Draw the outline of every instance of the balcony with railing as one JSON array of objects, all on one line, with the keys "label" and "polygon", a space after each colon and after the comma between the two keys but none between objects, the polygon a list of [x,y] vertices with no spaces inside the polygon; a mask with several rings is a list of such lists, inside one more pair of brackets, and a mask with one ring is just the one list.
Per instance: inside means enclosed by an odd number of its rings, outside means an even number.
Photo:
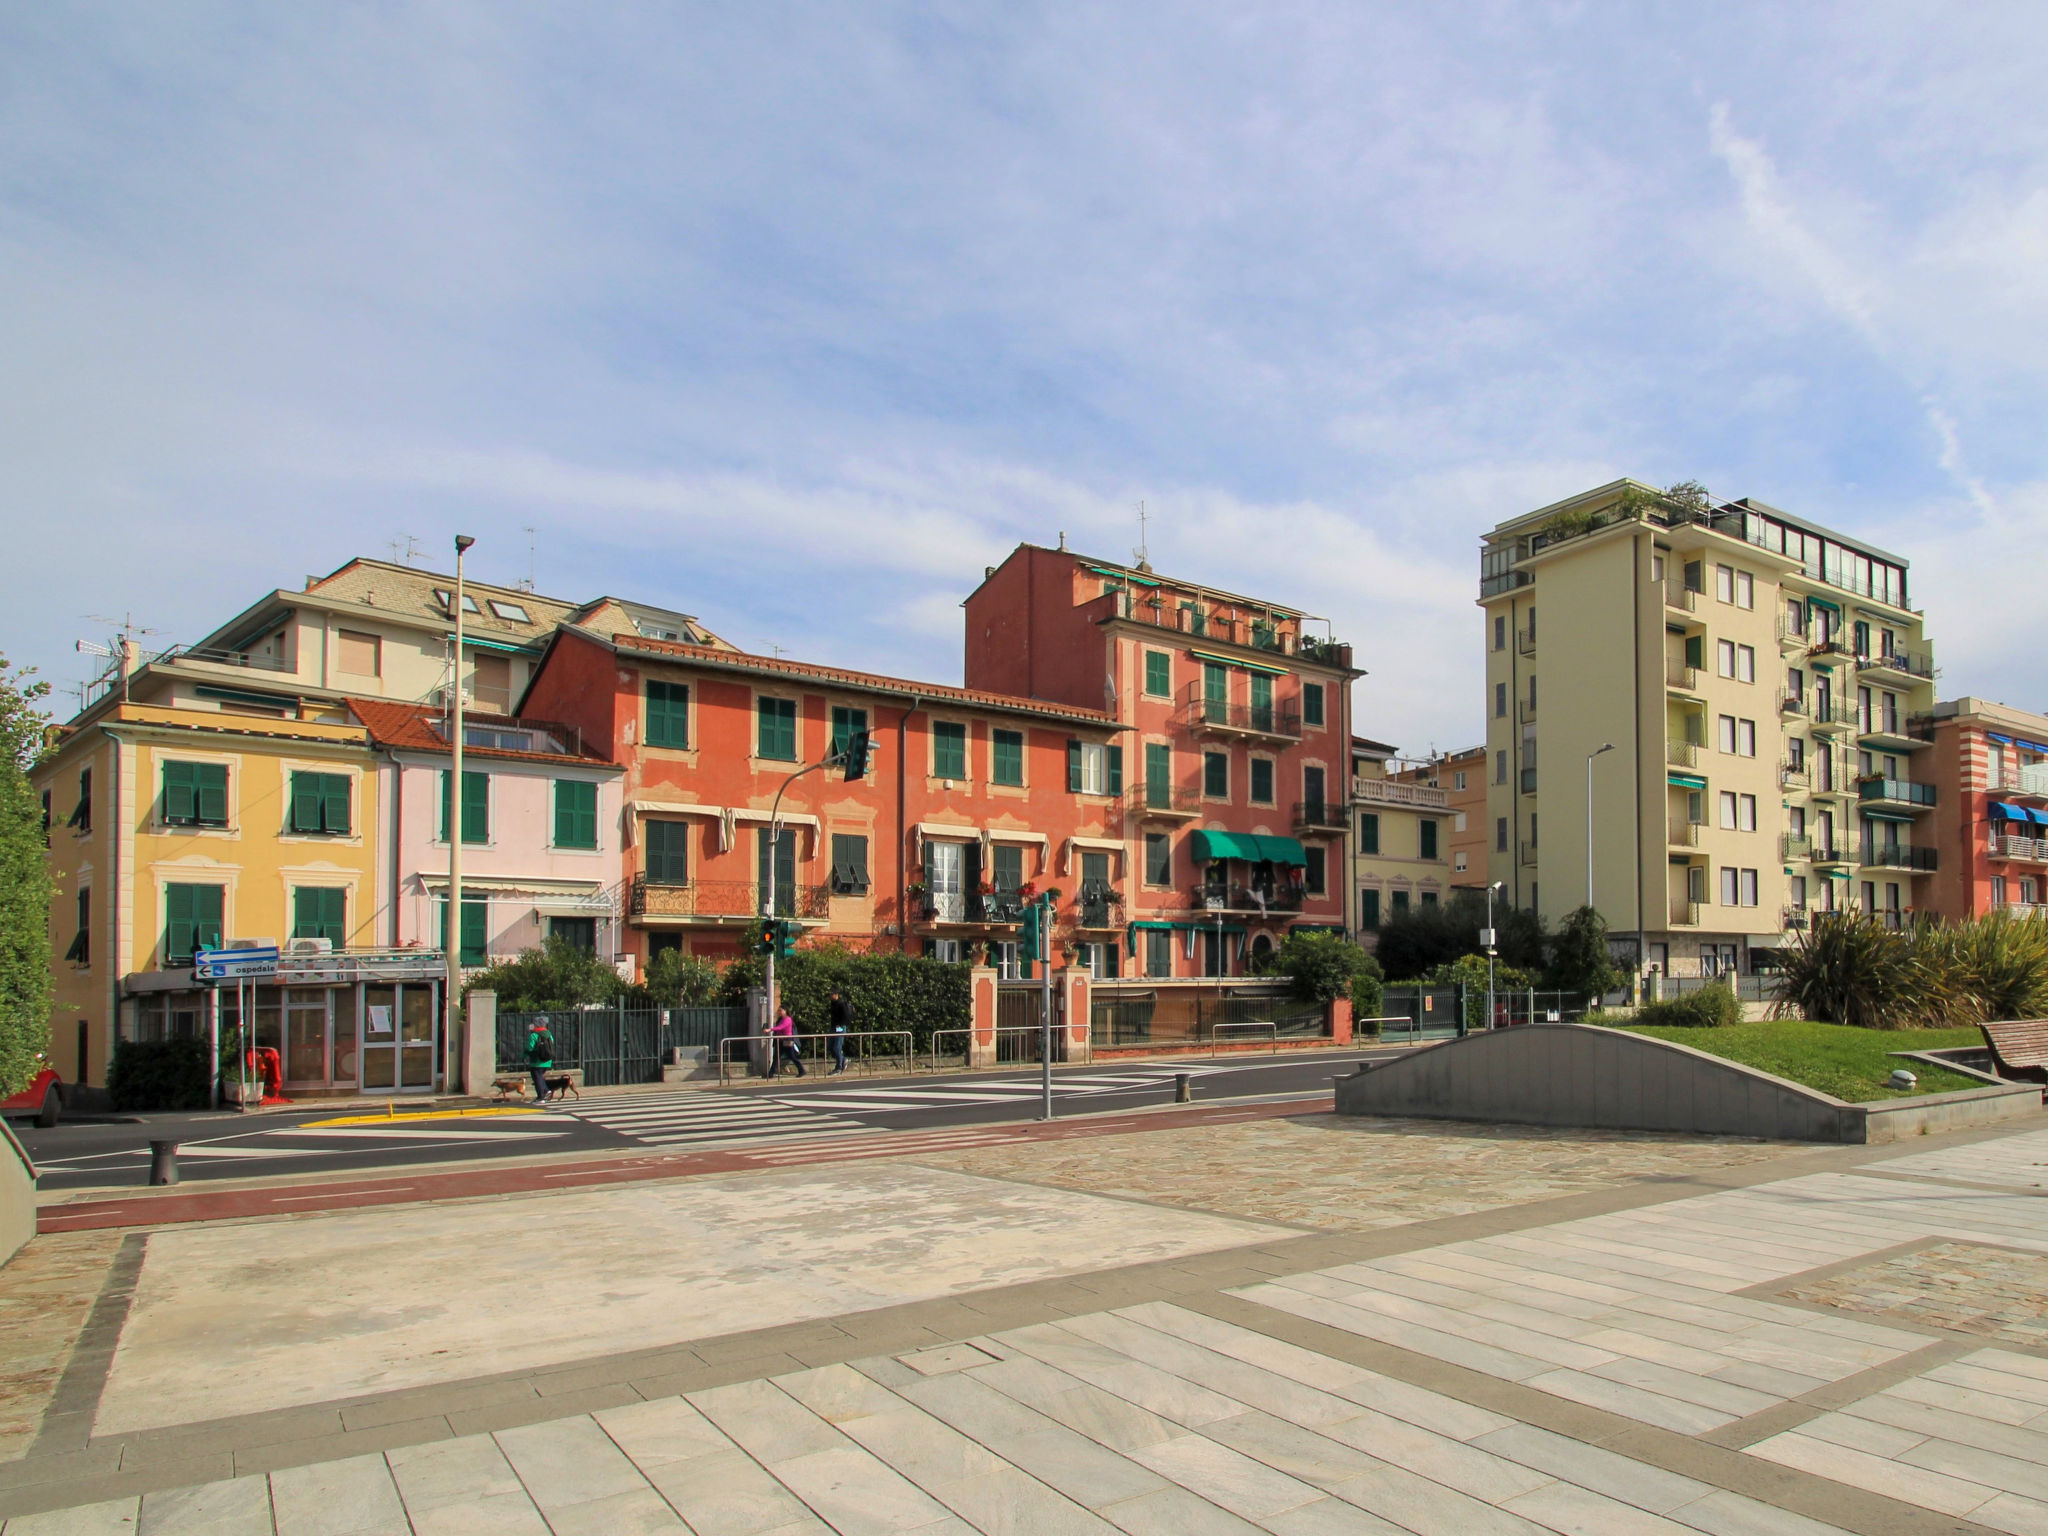
[{"label": "balcony with railing", "polygon": [[1538,850],[1536,841],[1525,839],[1520,841],[1519,847],[1520,851],[1519,861],[1522,867],[1532,867],[1538,865]]},{"label": "balcony with railing", "polygon": [[1991,857],[2033,863],[2048,863],[2048,839],[1994,832],[1989,837],[1988,851]]},{"label": "balcony with railing", "polygon": [[1518,701],[1517,710],[1518,720],[1522,723],[1531,723],[1536,721],[1538,709],[1536,698],[1529,697]]},{"label": "balcony with railing", "polygon": [[1265,916],[1273,914],[1298,912],[1304,904],[1306,890],[1301,886],[1276,881],[1269,885],[1228,881],[1203,883],[1195,888],[1197,904],[1204,912],[1212,914]]},{"label": "balcony with railing", "polygon": [[[629,891],[628,914],[635,919],[663,919],[728,925],[761,916],[766,885],[747,881],[659,880],[643,874],[635,876]],[[830,887],[824,884],[778,884],[774,894],[775,915],[821,921],[829,916]]]},{"label": "balcony with railing", "polygon": [[1934,847],[1866,841],[1862,846],[1861,865],[1867,868],[1900,869],[1915,872],[1931,872],[1937,868],[1937,851]]},{"label": "balcony with railing", "polygon": [[911,901],[913,916],[927,926],[938,928],[968,927],[973,928],[1010,927],[1021,924],[1027,899],[1020,892],[991,889],[982,891],[933,892],[928,889],[914,890]]},{"label": "balcony with railing", "polygon": [[1847,849],[1831,845],[1814,844],[1807,857],[1817,866],[1845,866],[1853,863],[1853,858]]},{"label": "balcony with railing", "polygon": [[1407,806],[1440,810],[1448,808],[1448,792],[1441,787],[1398,780],[1363,778],[1353,778],[1352,783],[1352,798],[1354,802]]},{"label": "balcony with railing", "polygon": [[1781,714],[1789,716],[1805,716],[1809,706],[1802,692],[1784,691],[1780,696],[1779,710]]},{"label": "balcony with railing", "polygon": [[1811,770],[1808,760],[1802,758],[1797,760],[1787,757],[1780,760],[1778,771],[1778,778],[1781,788],[1807,788],[1811,781]]},{"label": "balcony with railing", "polygon": [[1784,861],[1808,860],[1812,855],[1812,841],[1806,835],[1787,832],[1779,834],[1780,859]]},{"label": "balcony with railing", "polygon": [[1702,904],[1683,895],[1671,895],[1668,908],[1670,925],[1674,927],[1697,927],[1700,923]]},{"label": "balcony with railing", "polygon": [[1697,667],[1689,665],[1680,659],[1667,656],[1665,670],[1667,687],[1690,693],[1697,691],[1699,671]]},{"label": "balcony with railing", "polygon": [[2007,767],[2001,772],[1986,771],[1986,788],[1991,792],[2017,796],[2048,797],[2048,762],[2014,768]]},{"label": "balcony with railing", "polygon": [[1537,769],[1533,767],[1520,769],[1520,792],[1525,795],[1533,795],[1537,793]]},{"label": "balcony with railing", "polygon": [[1787,906],[1781,908],[1781,926],[1787,930],[1804,930],[1809,928],[1811,919],[1809,911],[1805,906]]},{"label": "balcony with railing", "polygon": [[1125,904],[1112,886],[1085,882],[1074,903],[1074,922],[1078,930],[1092,932],[1120,930],[1125,926]]},{"label": "balcony with railing", "polygon": [[1779,613],[1776,623],[1776,636],[1782,648],[1804,650],[1809,642],[1809,632],[1806,626],[1793,623],[1788,613]]},{"label": "balcony with railing", "polygon": [[1298,710],[1276,704],[1243,703],[1206,696],[1203,683],[1194,683],[1186,690],[1179,714],[1183,724],[1196,730],[1218,734],[1298,740],[1302,734]]},{"label": "balcony with railing", "polygon": [[1667,740],[1666,761],[1669,766],[1690,768],[1696,766],[1701,744],[1689,741]]},{"label": "balcony with railing", "polygon": [[1931,657],[1923,653],[1896,649],[1858,658],[1858,672],[1875,680],[1894,680],[1908,684],[1932,680],[1935,674]]},{"label": "balcony with railing", "polygon": [[1686,818],[1673,818],[1668,821],[1667,834],[1667,844],[1671,847],[1698,847],[1703,824]]},{"label": "balcony with railing", "polygon": [[1278,626],[1255,618],[1235,618],[1194,606],[1174,607],[1140,598],[1124,605],[1123,619],[1214,642],[1237,645],[1274,654],[1293,655],[1317,664],[1348,668],[1352,660],[1352,646],[1331,638],[1300,634],[1289,625]]},{"label": "balcony with railing", "polygon": [[1348,814],[1345,806],[1340,802],[1317,800],[1296,802],[1293,811],[1293,826],[1298,831],[1342,831],[1348,826]]},{"label": "balcony with railing", "polygon": [[1862,780],[1858,787],[1858,799],[1863,805],[1898,808],[1917,813],[1932,810],[1936,804],[1936,785],[1890,778],[1880,777]]},{"label": "balcony with railing", "polygon": [[1838,733],[1858,726],[1861,720],[1855,706],[1828,699],[1824,700],[1817,699],[1812,708],[1810,717],[1813,730],[1831,733]]},{"label": "balcony with railing", "polygon": [[1852,653],[1847,643],[1839,633],[1812,638],[1806,649],[1809,656],[1823,660],[1838,659],[1846,661],[1851,658]]},{"label": "balcony with railing", "polygon": [[1154,784],[1149,781],[1130,787],[1121,798],[1118,809],[1122,815],[1145,820],[1185,820],[1200,816],[1203,811],[1203,801],[1199,789],[1169,784]]},{"label": "balcony with railing", "polygon": [[1680,582],[1667,579],[1665,583],[1665,601],[1667,608],[1686,613],[1695,613],[1701,596],[1701,592]]},{"label": "balcony with railing", "polygon": [[1929,745],[1927,741],[1911,733],[1896,714],[1888,715],[1879,713],[1859,723],[1859,737],[1864,742],[1891,751],[1915,751]]}]

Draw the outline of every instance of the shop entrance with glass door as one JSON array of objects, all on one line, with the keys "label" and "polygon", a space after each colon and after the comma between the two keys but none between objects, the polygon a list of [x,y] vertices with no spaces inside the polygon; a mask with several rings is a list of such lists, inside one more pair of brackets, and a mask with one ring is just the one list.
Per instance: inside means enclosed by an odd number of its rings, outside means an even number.
[{"label": "shop entrance with glass door", "polygon": [[437,1050],[437,988],[433,983],[369,984],[362,987],[361,1087],[366,1090],[429,1091],[433,1088]]}]

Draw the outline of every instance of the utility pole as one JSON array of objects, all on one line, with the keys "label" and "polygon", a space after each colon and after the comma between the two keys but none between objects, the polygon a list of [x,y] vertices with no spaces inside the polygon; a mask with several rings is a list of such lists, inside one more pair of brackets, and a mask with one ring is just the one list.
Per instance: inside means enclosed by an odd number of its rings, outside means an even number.
[{"label": "utility pole", "polygon": [[[459,1029],[461,1000],[462,858],[464,811],[463,776],[465,716],[463,686],[464,601],[465,597],[464,556],[475,541],[471,536],[457,534],[454,540],[456,560],[454,601],[455,635],[451,680],[453,703],[451,738],[452,760],[447,812],[450,861],[448,908],[445,932],[445,1005],[443,1090],[453,1091],[455,1084],[455,1052]],[[394,1042],[402,1065],[404,1050],[402,1039]]]},{"label": "utility pole", "polygon": [[1040,897],[1043,903],[1038,930],[1038,947],[1044,952],[1040,963],[1041,987],[1041,1119],[1048,1122],[1054,1118],[1051,1064],[1052,979],[1050,961],[1051,937],[1054,909],[1050,898]]},{"label": "utility pole", "polygon": [[831,751],[817,762],[801,768],[786,777],[772,802],[765,861],[767,868],[761,891],[761,917],[768,942],[765,954],[764,980],[767,1008],[772,1015],[776,1008],[776,974],[780,932],[775,911],[777,894],[776,867],[779,850],[780,822],[780,805],[783,795],[798,779],[822,769],[845,766],[849,781],[865,776],[873,741],[872,733],[863,731],[854,734],[838,751]]},{"label": "utility pole", "polygon": [[1495,1022],[1495,965],[1497,950],[1497,938],[1494,923],[1494,898],[1504,887],[1504,882],[1495,881],[1487,887],[1488,916],[1486,928],[1482,935],[1482,941],[1488,960],[1487,1015],[1486,1027],[1491,1031]]}]

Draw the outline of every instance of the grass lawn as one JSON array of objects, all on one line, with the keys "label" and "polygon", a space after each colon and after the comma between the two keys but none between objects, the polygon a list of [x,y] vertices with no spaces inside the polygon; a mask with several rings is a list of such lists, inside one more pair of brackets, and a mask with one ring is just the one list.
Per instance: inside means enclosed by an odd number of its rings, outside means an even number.
[{"label": "grass lawn", "polygon": [[[1715,1028],[1644,1026],[1632,1030],[1736,1061],[1819,1090],[1848,1102],[1862,1102],[1985,1086],[1976,1080],[1921,1063],[1894,1059],[1888,1052],[1982,1045],[1982,1034],[1976,1027],[1883,1031],[1824,1023],[1785,1020],[1747,1023]],[[1900,1091],[1884,1086],[1890,1073],[1901,1066],[1919,1078],[1916,1088]]]}]

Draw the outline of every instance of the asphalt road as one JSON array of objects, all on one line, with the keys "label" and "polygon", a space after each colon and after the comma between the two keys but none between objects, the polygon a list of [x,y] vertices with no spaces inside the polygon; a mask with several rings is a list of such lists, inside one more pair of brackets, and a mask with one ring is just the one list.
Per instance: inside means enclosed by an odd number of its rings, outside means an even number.
[{"label": "asphalt road", "polygon": [[[1012,1071],[950,1075],[810,1077],[731,1089],[680,1088],[588,1094],[581,1100],[518,1113],[399,1116],[369,1124],[333,1124],[366,1117],[362,1108],[315,1107],[248,1117],[235,1112],[150,1115],[128,1124],[61,1124],[54,1129],[17,1128],[49,1191],[146,1185],[152,1139],[176,1140],[181,1181],[359,1171],[513,1157],[782,1144],[884,1131],[918,1130],[1036,1119],[1041,1111],[1039,1071],[1028,1066]],[[1383,1049],[1131,1062],[1054,1070],[1055,1117],[1118,1112],[1174,1101],[1176,1074],[1190,1073],[1197,1103],[1319,1097],[1360,1061],[1391,1054]]]}]

